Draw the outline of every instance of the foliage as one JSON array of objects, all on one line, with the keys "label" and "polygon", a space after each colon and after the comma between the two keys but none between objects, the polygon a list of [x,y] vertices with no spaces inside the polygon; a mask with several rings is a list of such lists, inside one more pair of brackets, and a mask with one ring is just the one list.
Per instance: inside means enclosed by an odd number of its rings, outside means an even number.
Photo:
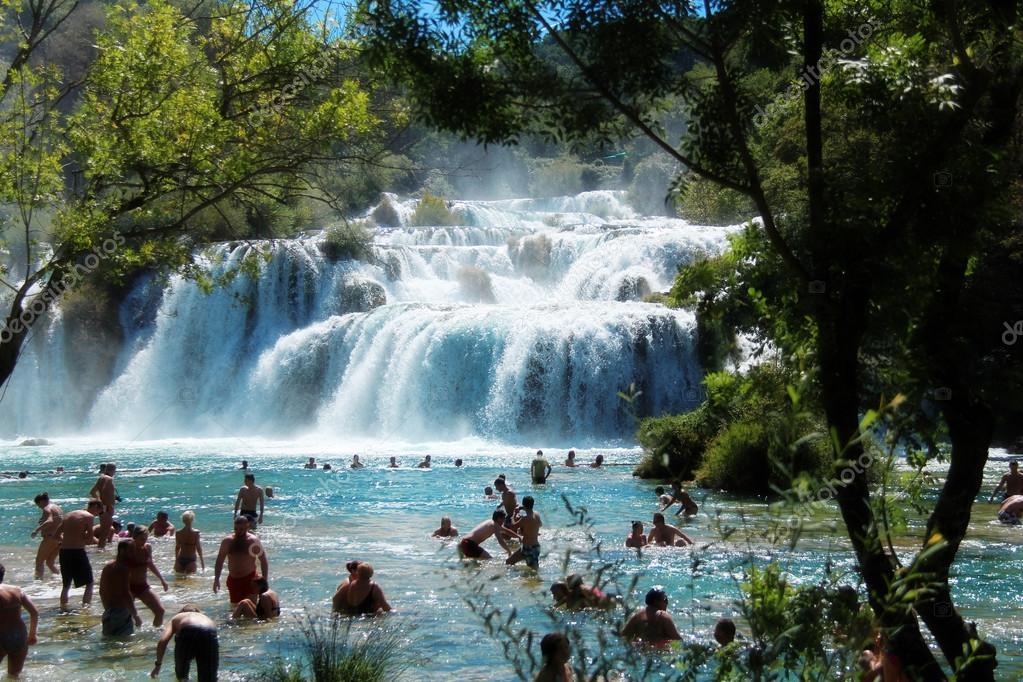
[{"label": "foliage", "polygon": [[635,167],[632,180],[628,188],[628,199],[633,208],[645,215],[675,215],[674,204],[675,197],[669,196],[668,189],[677,173],[677,168],[666,158],[661,155],[654,155],[640,161]]},{"label": "foliage", "polygon": [[332,260],[361,260],[368,261],[374,258],[372,234],[361,224],[349,221],[343,221],[328,227],[324,232],[320,247],[325,256]]},{"label": "foliage", "polygon": [[373,220],[378,226],[385,227],[401,227],[401,221],[397,210],[390,199],[385,196],[373,210],[371,216]]},{"label": "foliage", "polygon": [[704,405],[686,414],[645,418],[640,422],[637,432],[637,440],[644,449],[645,455],[633,474],[645,478],[675,478],[690,480],[703,461],[705,449],[719,426],[710,417],[711,410]]},{"label": "foliage", "polygon": [[720,186],[704,178],[696,177],[685,177],[678,189],[678,212],[681,217],[694,224],[707,225],[731,225],[741,223],[755,215],[755,208],[747,197],[731,189]]},{"label": "foliage", "polygon": [[559,157],[552,159],[542,159],[532,164],[531,173],[530,192],[531,196],[548,197],[577,194],[584,190],[583,172],[588,169],[586,165],[571,157]]},{"label": "foliage", "polygon": [[353,620],[334,616],[327,623],[310,617],[301,629],[303,660],[293,664],[280,657],[275,658],[258,673],[257,679],[267,682],[388,682],[400,679],[413,665],[414,659],[408,651],[409,642],[394,628],[378,627],[360,635],[353,632]]},{"label": "foliage", "polygon": [[446,201],[442,198],[425,192],[417,205],[411,219],[411,226],[453,226],[459,224],[459,220],[448,207]]}]

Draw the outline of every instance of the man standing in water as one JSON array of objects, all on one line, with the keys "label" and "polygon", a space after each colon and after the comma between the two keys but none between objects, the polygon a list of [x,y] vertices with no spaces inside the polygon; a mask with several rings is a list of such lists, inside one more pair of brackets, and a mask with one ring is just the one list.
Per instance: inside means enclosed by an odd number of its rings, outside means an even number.
[{"label": "man standing in water", "polygon": [[53,574],[59,574],[59,570],[55,564],[61,545],[57,529],[60,525],[62,517],[62,509],[51,502],[47,492],[43,492],[34,498],[35,505],[42,510],[39,525],[30,533],[33,538],[39,533],[42,538],[36,555],[35,570],[35,580],[42,580],[44,576],[44,565],[49,567]]},{"label": "man standing in water", "polygon": [[534,459],[531,465],[531,476],[533,484],[544,484],[551,473],[552,468],[548,461],[544,458],[542,450],[538,450]]},{"label": "man standing in water", "polygon": [[100,520],[101,521],[97,549],[104,549],[109,539],[117,499],[117,495],[113,480],[116,470],[116,463],[107,463],[101,467],[100,475],[88,495],[98,499],[104,505],[104,510]]},{"label": "man standing in water", "polygon": [[648,543],[663,546],[682,546],[694,544],[691,538],[676,527],[666,524],[663,513],[655,513],[653,516],[653,527],[648,536]]},{"label": "man standing in water", "polygon": [[[247,472],[244,476],[244,485],[239,489],[234,506],[234,515],[240,514],[249,519],[254,529],[257,524],[263,523],[263,517],[265,506],[264,492],[262,488],[255,485],[255,475]],[[257,504],[259,509],[257,515]]]},{"label": "man standing in water", "polygon": [[[250,532],[247,517],[237,516],[234,522],[234,532],[222,540],[215,566],[214,593],[218,593],[220,589],[220,579],[226,559],[228,567],[227,585],[231,604],[237,604],[248,598],[255,598],[259,593],[256,583],[257,577],[268,578],[268,563],[266,555],[257,536]],[[260,564],[260,572],[257,576],[256,565],[257,556]]]},{"label": "man standing in water", "polygon": [[1023,494],[1023,475],[1018,471],[1019,466],[1017,460],[1011,460],[1009,466],[1010,471],[1003,476],[990,497],[989,502],[993,502],[1001,489],[1005,487],[1005,493],[1002,498],[1004,500],[1015,495]]},{"label": "man standing in water", "polygon": [[88,501],[86,510],[78,510],[71,512],[65,516],[55,532],[62,535],[62,544],[59,553],[59,560],[63,584],[60,599],[60,610],[67,610],[69,590],[73,581],[75,587],[85,587],[82,603],[86,605],[91,603],[94,582],[92,570],[85,546],[96,542],[93,532],[94,518],[104,513],[103,503],[95,499]]},{"label": "man standing in water", "polygon": [[216,623],[206,616],[193,604],[186,604],[177,615],[173,616],[165,627],[157,645],[155,665],[149,677],[154,679],[158,677],[167,648],[171,639],[175,638],[175,675],[178,680],[188,680],[192,660],[196,661],[197,682],[214,682],[217,678],[219,663],[219,644]]},{"label": "man standing in water", "polygon": [[130,585],[131,579],[131,563],[134,550],[133,540],[123,539],[118,542],[116,558],[105,565],[102,570],[99,590],[104,612],[102,618],[102,634],[106,637],[124,637],[133,634],[135,626],[141,626],[142,621],[136,610]]},{"label": "man standing in water", "polygon": [[500,546],[505,550],[507,554],[511,556],[511,550],[506,541],[506,537],[519,537],[514,531],[504,527],[505,517],[505,512],[499,509],[492,514],[492,519],[479,524],[463,538],[459,545],[459,553],[462,558],[483,559],[491,559],[491,555],[481,547],[482,543],[494,535]]},{"label": "man standing in water", "polygon": [[417,468],[431,468],[431,459],[432,461],[431,455],[426,455],[424,459],[421,462],[417,464]]},{"label": "man standing in water", "polygon": [[510,527],[517,507],[516,493],[508,486],[504,478],[499,477],[494,481],[494,486],[501,494],[502,501],[500,506],[504,508],[505,525]]},{"label": "man standing in water", "polygon": [[[27,657],[29,645],[35,645],[38,620],[38,611],[30,599],[18,587],[7,585],[0,585],[0,662],[7,658],[8,676],[13,679],[20,675]],[[22,608],[29,613],[30,623],[27,632],[21,613]],[[3,583],[5,568],[0,564],[0,583]]]},{"label": "man standing in water", "polygon": [[522,541],[520,548],[508,557],[505,564],[512,565],[523,559],[527,566],[535,570],[539,569],[540,550],[539,535],[540,529],[543,525],[540,515],[534,512],[534,498],[530,496],[524,496],[522,503],[524,514],[513,524],[512,528],[521,535]]},{"label": "man standing in water", "polygon": [[681,639],[671,616],[667,611],[668,599],[666,592],[662,588],[654,587],[645,596],[646,608],[638,610],[629,618],[622,631],[622,636],[629,640],[641,640],[649,644],[655,645]]}]

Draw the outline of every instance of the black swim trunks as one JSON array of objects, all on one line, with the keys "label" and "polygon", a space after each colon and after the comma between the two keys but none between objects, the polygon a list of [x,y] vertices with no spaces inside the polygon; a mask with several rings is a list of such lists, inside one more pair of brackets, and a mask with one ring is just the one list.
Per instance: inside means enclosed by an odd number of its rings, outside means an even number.
[{"label": "black swim trunks", "polygon": [[59,563],[64,587],[68,587],[73,582],[75,587],[80,587],[93,583],[93,573],[85,548],[59,550]]},{"label": "black swim trunks", "polygon": [[217,678],[219,659],[219,645],[217,632],[214,628],[185,624],[178,632],[175,639],[175,670],[177,679],[183,680],[188,678],[191,661],[195,659],[197,671],[197,681],[202,682],[214,682]]}]

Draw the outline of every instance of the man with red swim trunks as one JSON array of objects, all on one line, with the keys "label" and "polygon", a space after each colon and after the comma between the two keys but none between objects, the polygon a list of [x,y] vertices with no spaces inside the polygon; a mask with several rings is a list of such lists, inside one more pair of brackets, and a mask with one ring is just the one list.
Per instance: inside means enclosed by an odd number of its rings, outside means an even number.
[{"label": "man with red swim trunks", "polygon": [[[257,536],[249,531],[249,521],[244,515],[235,517],[233,534],[227,536],[222,540],[215,566],[214,593],[220,592],[220,578],[225,560],[228,565],[227,586],[231,603],[236,604],[247,598],[255,598],[259,591],[255,583],[257,577],[268,577],[268,563],[266,555]],[[256,561],[258,557],[260,573],[256,572]]]}]

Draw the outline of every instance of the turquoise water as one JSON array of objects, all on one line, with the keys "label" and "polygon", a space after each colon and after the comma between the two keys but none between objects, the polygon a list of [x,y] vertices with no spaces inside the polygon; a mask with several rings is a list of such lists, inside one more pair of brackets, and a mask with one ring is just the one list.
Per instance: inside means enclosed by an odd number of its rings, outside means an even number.
[{"label": "turquoise water", "polygon": [[[548,486],[533,486],[528,481],[529,451],[473,441],[417,446],[267,442],[228,439],[103,445],[94,441],[66,441],[47,448],[1,447],[5,470],[39,472],[65,466],[64,475],[34,473],[28,480],[0,479],[0,510],[9,521],[0,530],[0,557],[7,568],[7,582],[22,586],[41,608],[40,643],[31,651],[24,679],[144,679],[152,666],[157,633],[148,623],[128,642],[107,643],[100,639],[98,595],[92,609],[68,615],[57,613],[58,579],[32,582],[35,541],[28,537],[39,515],[31,497],[45,489],[66,512],[80,507],[100,461],[117,461],[122,520],[150,522],[159,510],[167,510],[177,525],[182,510],[194,509],[207,558],[206,575],[177,579],[171,572],[173,540],[153,539],[156,561],[172,586],[161,597],[171,614],[185,602],[196,602],[221,624],[222,679],[245,679],[270,655],[290,652],[297,628],[306,616],[325,615],[347,559],[373,562],[377,579],[395,610],[386,620],[407,633],[409,653],[418,657],[412,680],[509,680],[514,673],[462,601],[468,575],[453,563],[454,548],[428,536],[446,514],[463,533],[489,516],[495,502],[483,499],[482,488],[503,472],[519,494],[533,494],[545,522],[540,579],[498,562],[485,570],[495,578],[486,589],[496,604],[519,609],[521,623],[542,633],[552,629],[543,611],[548,583],[561,576],[565,550],[580,552],[571,567],[582,567],[588,542],[560,501],[562,495],[589,509],[610,559],[623,559],[630,570],[641,573],[640,594],[656,583],[666,586],[680,631],[694,639],[708,642],[711,625],[721,615],[735,615],[734,598],[750,548],[759,559],[775,555],[795,580],[819,580],[827,560],[855,585],[852,562],[840,534],[807,536],[792,553],[755,540],[721,542],[717,523],[742,527],[754,538],[767,527],[766,506],[760,502],[698,491],[702,512],[685,530],[697,541],[703,565],[693,581],[690,549],[652,549],[639,558],[622,546],[631,518],[648,521],[655,508],[653,485],[630,477],[636,450],[577,450],[581,463],[600,453],[613,465],[602,470],[557,468]],[[992,522],[995,505],[979,504],[958,562],[955,589],[960,606],[1000,648],[1000,679],[1017,679],[1023,671],[1018,613],[1023,601],[1017,588],[1021,530]],[[219,539],[230,530],[233,500],[242,478],[238,462],[248,459],[259,483],[276,489],[260,533],[269,556],[271,585],[282,596],[283,618],[274,624],[227,624],[227,597],[211,592],[213,565]],[[410,468],[426,454],[434,455],[434,470],[384,469],[390,454]],[[300,467],[309,455],[333,464],[335,472],[305,470]],[[356,451],[370,468],[352,471],[345,467]],[[987,477],[992,487],[1005,463],[991,462]],[[91,551],[96,572],[111,553]],[[562,462],[564,450],[548,452],[553,464]],[[453,467],[455,456],[466,460],[462,470]],[[81,591],[72,591],[74,605]]]}]

